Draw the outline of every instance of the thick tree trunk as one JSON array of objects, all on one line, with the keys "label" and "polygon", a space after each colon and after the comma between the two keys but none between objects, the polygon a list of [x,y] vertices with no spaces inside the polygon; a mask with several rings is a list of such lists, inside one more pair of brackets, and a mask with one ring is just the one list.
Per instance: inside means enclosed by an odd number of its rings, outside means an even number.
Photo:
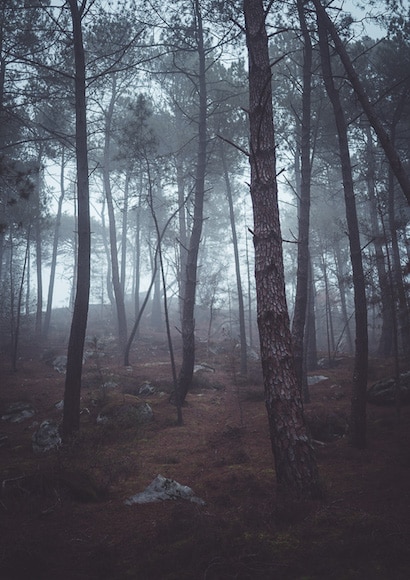
[{"label": "thick tree trunk", "polygon": [[194,317],[197,277],[197,269],[198,255],[203,223],[203,212],[206,166],[207,160],[207,96],[205,52],[201,14],[199,0],[195,0],[195,13],[197,29],[199,69],[198,74],[199,107],[198,136],[198,150],[195,183],[193,221],[186,261],[186,277],[184,283],[184,299],[182,317],[182,343],[183,357],[178,379],[179,398],[180,404],[184,402],[192,381],[195,358],[195,322]]},{"label": "thick tree trunk", "polygon": [[388,160],[391,168],[398,181],[405,196],[410,205],[410,180],[394,146],[394,142],[390,138],[376,114],[374,109],[358,76],[355,70],[348,54],[333,23],[327,13],[320,0],[313,0],[318,15],[322,19],[322,24],[329,32],[345,69],[350,82],[355,92],[370,123],[374,129],[377,135]]},{"label": "thick tree trunk", "polygon": [[261,348],[262,367],[271,441],[275,462],[278,489],[283,493],[300,497],[318,496],[321,491],[315,459],[304,421],[302,401],[294,364],[290,326],[285,294],[282,247],[277,192],[274,127],[273,122],[271,76],[263,0],[244,0],[245,25],[249,62],[249,104],[251,193],[254,217],[255,276],[256,280],[258,323]]},{"label": "thick tree trunk", "polygon": [[332,104],[337,129],[340,153],[345,203],[353,277],[355,312],[356,335],[355,361],[354,365],[350,425],[350,443],[357,448],[364,448],[366,444],[366,399],[368,366],[367,306],[359,230],[354,191],[346,122],[338,91],[334,83],[331,67],[326,20],[322,10],[317,10],[317,16],[321,61],[324,81],[327,93]]},{"label": "thick tree trunk", "polygon": [[85,1],[80,11],[76,0],[68,0],[72,17],[75,65],[75,97],[76,119],[76,145],[78,204],[78,249],[76,294],[68,347],[64,400],[63,425],[63,440],[67,441],[79,430],[80,422],[80,402],[82,367],[84,346],[88,315],[90,282],[90,257],[91,243],[89,197],[87,134],[85,80],[85,59],[81,26],[82,11],[85,7]]}]

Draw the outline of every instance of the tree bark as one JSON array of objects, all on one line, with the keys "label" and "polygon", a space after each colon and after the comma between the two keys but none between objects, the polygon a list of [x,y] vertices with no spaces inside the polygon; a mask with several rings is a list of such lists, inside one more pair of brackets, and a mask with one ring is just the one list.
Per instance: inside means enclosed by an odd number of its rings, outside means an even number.
[{"label": "tree bark", "polygon": [[350,422],[350,443],[357,448],[364,448],[366,444],[366,400],[368,364],[367,306],[358,221],[352,175],[352,171],[347,132],[347,125],[338,90],[335,85],[332,73],[327,32],[327,21],[322,10],[317,10],[317,18],[319,37],[319,44],[324,82],[326,90],[332,105],[337,129],[340,153],[343,184],[349,240],[353,277],[356,332],[355,359],[354,365]]},{"label": "tree bark", "polygon": [[273,122],[271,76],[264,8],[262,0],[244,0],[245,26],[249,65],[249,105],[251,192],[254,217],[255,272],[257,299],[257,313],[266,404],[273,454],[275,459],[276,475],[279,491],[297,497],[314,497],[320,495],[321,491],[316,462],[304,421],[302,400],[294,364],[290,326],[285,293],[282,247],[277,192],[274,127]]},{"label": "tree bark", "polygon": [[72,320],[67,355],[67,363],[64,398],[63,427],[63,440],[68,441],[80,427],[80,402],[82,367],[84,346],[88,315],[90,284],[90,255],[91,245],[89,193],[86,105],[85,82],[85,58],[81,25],[82,14],[85,7],[85,2],[79,7],[76,0],[68,0],[72,19],[75,63],[76,150],[77,177],[78,233],[78,248],[76,293]]},{"label": "tree bark", "polygon": [[197,277],[197,267],[199,247],[202,233],[205,180],[207,157],[207,96],[205,52],[201,12],[199,0],[194,0],[197,38],[198,45],[197,49],[199,62],[198,81],[199,103],[198,146],[195,183],[193,221],[186,261],[186,277],[184,283],[184,298],[182,316],[182,343],[183,357],[178,379],[179,401],[183,404],[192,382],[195,359],[195,322],[194,317]]}]

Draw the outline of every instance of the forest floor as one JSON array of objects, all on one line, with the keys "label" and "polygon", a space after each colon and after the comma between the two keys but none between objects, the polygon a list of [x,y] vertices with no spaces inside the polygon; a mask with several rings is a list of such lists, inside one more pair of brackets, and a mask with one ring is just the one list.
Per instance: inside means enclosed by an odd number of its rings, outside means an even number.
[{"label": "forest floor", "polygon": [[[0,547],[0,579],[5,580],[190,580],[258,579],[273,580],[354,579],[367,580],[408,580],[410,574],[410,408],[402,408],[400,422],[395,408],[368,406],[368,449],[359,451],[350,447],[341,427],[338,438],[316,443],[317,459],[327,495],[320,501],[285,501],[275,494],[275,476],[258,362],[252,362],[247,381],[238,375],[237,351],[227,348],[212,354],[199,344],[197,359],[210,365],[215,372],[199,372],[183,410],[183,426],[176,426],[176,409],[168,400],[172,382],[165,336],[152,333],[148,340],[138,340],[132,355],[132,367],[124,368],[113,346],[104,350],[105,357],[88,359],[84,367],[80,434],[75,445],[39,455],[32,452],[31,436],[43,419],[62,420],[55,404],[63,398],[64,378],[42,359],[38,346],[22,348],[18,371],[12,374],[8,357],[0,355],[0,415],[15,401],[30,402],[36,415],[18,424],[1,421],[0,430],[8,442],[1,448]],[[341,357],[336,367],[311,373],[328,377],[310,388],[312,401],[305,408],[311,424],[319,428],[314,438],[321,438],[320,424],[345,423],[349,413],[353,360]],[[154,394],[144,398],[153,409],[154,421],[137,427],[97,425],[96,417],[109,398],[133,394],[146,381],[156,388]],[[159,474],[189,486],[205,505],[182,500],[126,505],[124,500],[143,490]],[[370,361],[370,383],[393,375],[391,361]],[[100,385],[109,382],[119,385],[109,391]]]}]

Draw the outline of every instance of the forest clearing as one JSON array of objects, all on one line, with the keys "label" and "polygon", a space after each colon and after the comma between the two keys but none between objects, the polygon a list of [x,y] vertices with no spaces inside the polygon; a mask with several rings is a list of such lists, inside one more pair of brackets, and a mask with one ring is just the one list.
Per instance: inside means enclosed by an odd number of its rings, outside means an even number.
[{"label": "forest clearing", "polygon": [[[0,577],[5,580],[143,579],[148,580],[284,579],[407,579],[410,571],[410,458],[409,453],[410,409],[403,405],[399,424],[395,408],[368,404],[368,446],[364,451],[350,447],[342,427],[349,417],[352,360],[342,356],[335,367],[311,373],[324,379],[310,387],[311,401],[304,409],[313,431],[317,460],[326,491],[323,501],[283,501],[276,497],[274,470],[259,361],[252,362],[248,380],[238,374],[239,353],[231,343],[221,343],[212,355],[203,344],[198,346],[198,358],[210,366],[196,373],[194,386],[183,408],[183,426],[176,426],[176,407],[168,402],[172,383],[165,333],[144,334],[136,343],[133,358],[139,361],[132,367],[123,367],[113,346],[106,342],[99,358],[90,357],[84,365],[81,427],[75,447],[66,446],[41,454],[32,451],[32,436],[42,421],[49,418],[61,423],[62,412],[54,406],[63,398],[64,376],[51,367],[49,359],[33,345],[23,348],[17,373],[10,372],[10,360],[1,356],[2,388],[0,398],[0,411],[2,416],[10,403],[21,401],[31,404],[36,415],[17,424],[1,420],[2,441],[1,456],[1,532]],[[109,401],[124,401],[149,383],[152,394],[137,396],[153,409],[153,421],[138,426],[119,420],[118,424],[97,423],[97,416]],[[126,499],[144,490],[158,474],[189,486],[205,505],[182,500],[126,505]],[[370,360],[370,382],[392,376],[391,360]]]}]

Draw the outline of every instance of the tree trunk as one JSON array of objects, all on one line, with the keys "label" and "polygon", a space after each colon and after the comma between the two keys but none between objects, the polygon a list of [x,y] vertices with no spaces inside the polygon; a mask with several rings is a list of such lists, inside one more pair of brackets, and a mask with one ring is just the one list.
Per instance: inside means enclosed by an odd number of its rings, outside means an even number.
[{"label": "tree trunk", "polygon": [[333,321],[330,296],[328,275],[327,272],[327,266],[325,253],[323,250],[321,257],[321,264],[323,276],[325,291],[325,315],[326,335],[328,355],[328,362],[330,366],[332,363],[332,358],[335,348],[335,343],[333,327]]},{"label": "tree trunk", "polygon": [[322,10],[317,10],[317,18],[319,37],[319,44],[324,82],[328,96],[332,104],[337,130],[339,145],[348,231],[353,277],[355,311],[356,337],[355,359],[353,375],[352,395],[350,425],[350,443],[357,448],[364,448],[366,444],[366,401],[368,362],[367,307],[359,231],[354,191],[346,122],[338,91],[334,83],[331,67],[326,21]]},{"label": "tree trunk", "polygon": [[299,190],[298,211],[297,281],[292,330],[293,349],[297,379],[305,401],[309,402],[309,392],[306,371],[306,362],[304,357],[305,327],[308,297],[309,249],[310,200],[311,178],[311,104],[312,46],[309,32],[307,27],[304,9],[304,4],[303,0],[297,0],[297,6],[304,44],[302,107],[301,140],[300,150],[301,154],[301,177]]},{"label": "tree trunk", "polygon": [[389,162],[391,169],[396,177],[409,204],[410,204],[410,180],[395,149],[394,143],[390,138],[376,114],[374,109],[358,76],[355,70],[348,54],[333,23],[327,13],[320,0],[313,0],[318,15],[321,18],[322,24],[329,32],[348,76],[349,80],[366,115],[376,134]]},{"label": "tree trunk", "polygon": [[401,349],[404,355],[408,358],[410,355],[410,316],[407,303],[406,292],[403,282],[399,245],[398,242],[395,205],[395,192],[394,181],[392,172],[389,172],[388,197],[388,214],[389,230],[391,242],[391,253],[392,275],[395,290],[394,291],[397,301],[397,316],[399,335],[401,342]]},{"label": "tree trunk", "polygon": [[43,335],[45,339],[47,339],[49,331],[51,319],[53,297],[56,271],[58,246],[59,240],[59,231],[61,223],[62,206],[65,194],[64,172],[65,168],[65,151],[63,145],[62,152],[60,178],[60,195],[58,200],[58,204],[54,234],[49,283],[47,303],[46,311],[43,328]]},{"label": "tree trunk", "polygon": [[247,276],[248,310],[248,330],[249,344],[252,349],[253,346],[253,329],[252,294],[251,271],[249,256],[248,237],[248,232],[246,232],[245,243],[246,260]]},{"label": "tree trunk", "polygon": [[[392,271],[398,308],[397,317],[400,334],[402,351],[407,358],[410,357],[410,316],[403,279],[397,232],[396,215],[395,184],[392,172],[390,170],[388,184],[388,216],[389,230],[391,241],[391,253]],[[401,119],[403,113],[403,109],[407,98],[407,92],[403,91],[401,98],[395,110],[391,124],[391,138],[394,146],[396,136],[396,128]]]},{"label": "tree trunk", "polygon": [[369,209],[371,228],[371,233],[373,237],[373,243],[375,254],[376,267],[380,291],[381,311],[382,327],[377,352],[378,356],[383,357],[389,357],[392,352],[394,327],[392,313],[394,313],[394,306],[391,295],[388,274],[386,270],[385,258],[383,250],[384,236],[379,224],[378,213],[378,202],[375,187],[375,169],[374,150],[372,140],[372,134],[370,126],[366,126],[366,151],[367,171],[366,178],[369,201]]},{"label": "tree trunk", "polygon": [[125,297],[126,287],[127,256],[127,242],[128,220],[129,198],[129,193],[130,171],[127,171],[125,176],[124,195],[124,202],[122,214],[122,222],[121,245],[121,274],[120,281],[122,293],[123,297]]},{"label": "tree trunk", "polygon": [[321,492],[316,463],[304,421],[302,400],[294,364],[290,326],[285,293],[282,246],[277,195],[275,144],[272,104],[271,74],[263,0],[244,0],[245,26],[249,65],[249,104],[251,191],[254,219],[255,272],[257,299],[257,312],[266,403],[272,448],[275,461],[278,489],[283,493],[298,497],[317,497]]},{"label": "tree trunk", "polygon": [[195,322],[194,317],[197,277],[197,269],[198,255],[203,223],[203,211],[207,154],[207,96],[205,52],[201,14],[199,0],[194,1],[197,32],[197,39],[198,45],[197,49],[199,62],[198,80],[199,102],[198,147],[194,196],[193,222],[186,259],[186,277],[184,281],[184,297],[182,317],[182,343],[183,357],[178,379],[179,399],[182,405],[184,401],[192,382],[195,359]]},{"label": "tree trunk", "polygon": [[115,76],[112,77],[112,92],[110,101],[105,120],[105,133],[103,167],[103,174],[104,188],[107,204],[109,227],[110,248],[112,279],[117,315],[118,333],[120,348],[124,348],[127,341],[127,324],[123,292],[121,285],[119,269],[115,215],[111,186],[110,173],[111,137],[111,130],[112,118],[116,96],[116,85]]},{"label": "tree trunk", "polygon": [[141,210],[142,186],[141,182],[139,197],[138,195],[138,204],[135,209],[136,213],[135,218],[135,239],[134,262],[134,315],[136,319],[140,309],[140,271],[141,253],[140,232]]},{"label": "tree trunk", "polygon": [[76,0],[68,0],[72,19],[75,63],[75,97],[76,119],[76,152],[78,199],[78,249],[76,294],[68,347],[64,400],[63,425],[63,440],[67,441],[79,430],[80,422],[80,398],[83,354],[88,315],[90,282],[90,253],[91,247],[88,168],[87,133],[85,82],[85,58],[82,34],[82,14],[85,7],[85,2],[79,7]]},{"label": "tree trunk", "polygon": [[30,247],[30,230],[31,228],[30,225],[27,234],[26,249],[24,259],[23,267],[19,287],[17,303],[16,314],[16,320],[14,332],[14,338],[12,346],[12,369],[15,373],[17,370],[18,348],[19,343],[20,329],[21,313],[24,285],[25,276],[27,265]]},{"label": "tree trunk", "polygon": [[306,370],[311,371],[317,369],[317,354],[316,331],[315,297],[316,294],[315,289],[315,285],[313,277],[313,270],[310,255],[309,258],[309,267],[308,290],[308,295],[307,316],[305,334],[306,338],[305,343],[306,353],[305,357],[306,361]]},{"label": "tree trunk", "polygon": [[36,217],[34,221],[35,242],[36,254],[36,271],[37,293],[36,318],[35,321],[35,335],[37,340],[41,340],[42,328],[43,289],[42,274],[42,222],[41,199],[42,180],[41,175],[42,148],[40,147],[37,160],[37,169],[35,195],[36,205]]},{"label": "tree trunk", "polygon": [[178,215],[179,231],[179,260],[178,277],[180,318],[182,324],[185,286],[186,258],[187,254],[187,228],[186,221],[185,198],[184,175],[182,161],[177,158],[176,163],[177,186],[178,190],[178,204],[181,208]]},{"label": "tree trunk", "polygon": [[[72,283],[70,291],[69,306],[70,310],[74,310],[75,299],[76,293],[77,284],[78,262],[78,231],[77,234],[74,230],[73,237],[73,274]],[[74,189],[74,195],[73,199],[74,203],[74,224],[78,224],[78,184],[76,181]]]},{"label": "tree trunk", "polygon": [[224,145],[221,141],[220,146],[222,163],[226,188],[226,193],[228,201],[232,239],[234,254],[236,279],[238,298],[238,310],[240,334],[240,372],[243,376],[247,374],[247,348],[245,322],[244,302],[243,297],[241,277],[240,266],[239,252],[234,210],[231,185],[225,155]]},{"label": "tree trunk", "polygon": [[343,330],[346,334],[347,346],[349,354],[352,354],[354,351],[352,338],[349,323],[350,318],[347,310],[346,289],[345,272],[343,266],[342,256],[339,239],[334,239],[334,258],[336,269],[336,276],[338,283],[342,315]]},{"label": "tree trunk", "polygon": [[102,239],[107,262],[106,283],[107,291],[107,295],[110,303],[111,309],[112,314],[114,315],[115,309],[115,298],[113,290],[112,279],[110,254],[110,247],[106,231],[107,231],[105,216],[105,199],[103,198],[102,202],[101,215],[100,213],[101,220],[102,230],[101,228],[102,235]]}]

